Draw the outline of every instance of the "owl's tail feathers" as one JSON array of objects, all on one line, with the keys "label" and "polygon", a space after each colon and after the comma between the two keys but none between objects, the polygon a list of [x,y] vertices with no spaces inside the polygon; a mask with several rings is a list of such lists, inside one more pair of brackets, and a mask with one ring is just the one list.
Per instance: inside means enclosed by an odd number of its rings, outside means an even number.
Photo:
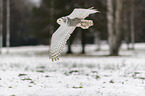
[{"label": "owl's tail feathers", "polygon": [[81,27],[83,29],[87,29],[91,26],[93,26],[93,21],[91,20],[81,20],[80,28]]}]

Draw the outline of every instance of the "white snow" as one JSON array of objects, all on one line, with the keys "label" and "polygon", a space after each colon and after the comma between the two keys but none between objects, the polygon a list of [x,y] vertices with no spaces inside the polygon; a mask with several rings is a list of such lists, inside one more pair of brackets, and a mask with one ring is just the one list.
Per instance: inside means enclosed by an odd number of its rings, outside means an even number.
[{"label": "white snow", "polygon": [[81,45],[73,45],[73,52],[76,54],[70,55],[64,55],[67,49],[66,47],[63,55],[58,62],[52,62],[49,58],[48,54],[49,46],[37,46],[17,47],[13,47],[9,49],[9,54],[7,54],[7,49],[3,48],[2,52],[3,52],[0,56],[0,96],[145,96],[145,43],[139,43],[135,45],[135,50],[127,50],[125,44],[121,47],[120,56],[114,57],[116,56],[107,56],[109,53],[107,44],[102,44],[101,51],[95,51],[97,47],[96,45],[86,45],[86,55],[82,55],[78,54],[81,50]]}]

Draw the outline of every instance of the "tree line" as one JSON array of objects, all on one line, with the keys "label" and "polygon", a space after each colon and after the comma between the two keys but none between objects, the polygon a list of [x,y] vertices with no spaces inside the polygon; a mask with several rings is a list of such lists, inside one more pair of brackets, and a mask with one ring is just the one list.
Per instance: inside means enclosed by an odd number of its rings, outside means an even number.
[{"label": "tree line", "polygon": [[[68,52],[66,53],[72,53],[71,50],[71,45],[74,43],[81,44],[82,46],[82,53],[85,53],[85,44],[96,44],[97,47],[98,45],[98,51],[99,49],[100,42],[101,40],[105,40],[107,41],[109,46],[110,46],[110,55],[118,55],[118,53],[120,46],[123,41],[128,45],[128,49],[133,49],[133,44],[136,42],[144,42],[145,40],[144,35],[145,37],[145,26],[144,28],[145,22],[145,0],[90,0],[41,0],[40,6],[36,6],[29,0],[10,0],[10,46],[34,45],[42,44],[49,45],[52,33],[60,26],[56,23],[57,18],[68,15],[72,12],[74,8],[89,8],[93,6],[94,8],[99,10],[102,13],[96,14],[94,14],[87,18],[88,19],[93,19],[95,25],[88,30],[82,30],[81,28],[77,28],[70,38],[67,44],[68,46]],[[9,1],[7,0],[0,0],[3,4],[1,3],[3,11],[3,17],[2,14],[0,16],[4,18],[0,21],[0,25],[4,25],[0,29],[3,29],[1,36],[0,34],[1,39],[3,37],[2,41],[3,46],[6,46],[6,31],[8,30],[6,27],[7,6],[6,1]],[[132,43],[132,46],[129,46],[130,43]]]}]

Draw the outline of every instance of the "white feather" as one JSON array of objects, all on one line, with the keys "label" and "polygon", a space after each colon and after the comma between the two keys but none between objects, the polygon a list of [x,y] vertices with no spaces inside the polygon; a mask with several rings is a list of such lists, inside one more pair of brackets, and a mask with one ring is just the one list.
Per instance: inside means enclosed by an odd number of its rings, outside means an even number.
[{"label": "white feather", "polygon": [[50,55],[49,53],[50,58],[53,58],[51,59],[56,60],[56,58],[58,58],[64,47],[66,43],[69,38],[71,33],[75,30],[76,27],[62,26],[60,26],[54,33],[52,36],[50,50]]},{"label": "white feather", "polygon": [[76,8],[76,10],[75,8],[71,14],[66,17],[68,17],[72,19],[77,18],[83,18],[83,19],[87,17],[91,14],[93,14],[97,12],[100,12],[95,9],[91,9],[93,8],[86,9]]}]

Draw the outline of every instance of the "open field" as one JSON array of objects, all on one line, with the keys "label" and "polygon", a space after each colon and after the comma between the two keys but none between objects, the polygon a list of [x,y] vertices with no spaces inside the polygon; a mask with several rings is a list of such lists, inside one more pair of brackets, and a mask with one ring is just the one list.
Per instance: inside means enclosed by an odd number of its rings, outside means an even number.
[{"label": "open field", "polygon": [[[5,48],[3,49],[3,53],[0,57],[0,96],[145,96],[145,43],[136,44],[134,51],[130,50],[126,50],[126,46],[123,45],[120,52],[121,55],[116,57],[112,56],[111,57],[107,56],[109,54],[107,45],[102,45],[102,51],[95,51],[97,46],[93,45],[86,45],[86,55],[82,55],[76,54],[81,51],[81,47],[74,45],[73,48],[74,55],[63,55],[58,62],[51,62],[48,55],[48,46],[40,46],[18,47],[14,47],[10,48],[10,52],[8,55]],[[64,51],[66,53],[66,47]]]}]

